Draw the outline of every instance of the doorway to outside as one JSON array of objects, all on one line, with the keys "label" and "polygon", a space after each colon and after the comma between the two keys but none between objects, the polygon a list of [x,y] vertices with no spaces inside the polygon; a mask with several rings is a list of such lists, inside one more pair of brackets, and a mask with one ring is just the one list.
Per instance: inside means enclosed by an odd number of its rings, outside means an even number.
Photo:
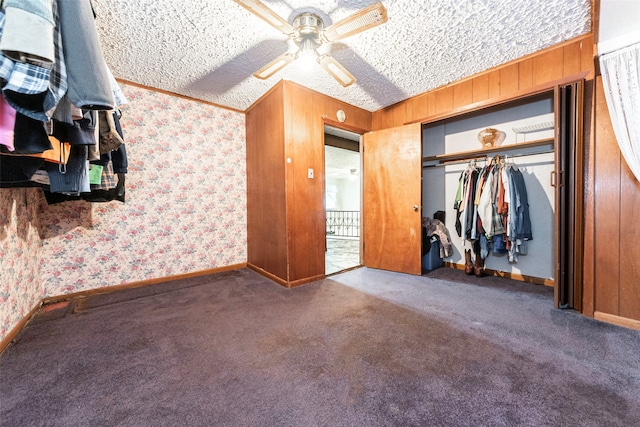
[{"label": "doorway to outside", "polygon": [[361,265],[361,203],[362,171],[360,151],[360,135],[352,132],[325,125],[325,203],[326,237],[325,274],[331,274]]}]

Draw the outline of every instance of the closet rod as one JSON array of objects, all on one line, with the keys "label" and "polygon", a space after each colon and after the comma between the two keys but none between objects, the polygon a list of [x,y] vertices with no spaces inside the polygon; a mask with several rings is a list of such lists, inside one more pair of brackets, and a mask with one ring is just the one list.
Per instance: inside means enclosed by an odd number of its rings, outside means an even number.
[{"label": "closet rod", "polygon": [[[486,155],[482,156],[470,156],[466,158],[462,159],[454,160],[441,160],[436,163],[421,166],[423,169],[428,168],[434,167],[449,166],[459,164],[463,164],[467,163],[472,160],[479,161],[485,161],[489,162],[496,155],[489,156]],[[547,148],[543,150],[538,150],[530,152],[513,154],[506,154],[507,157],[510,158],[526,156],[542,154],[551,153],[555,150]],[[495,154],[501,157],[504,157],[504,155]]]}]

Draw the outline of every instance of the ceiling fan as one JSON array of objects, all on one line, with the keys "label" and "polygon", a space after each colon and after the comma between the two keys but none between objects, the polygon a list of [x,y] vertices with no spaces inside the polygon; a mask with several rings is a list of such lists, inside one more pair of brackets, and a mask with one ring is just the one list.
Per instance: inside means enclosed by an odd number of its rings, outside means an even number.
[{"label": "ceiling fan", "polygon": [[322,19],[316,14],[309,12],[301,13],[295,17],[292,25],[259,0],[233,0],[237,3],[264,20],[290,38],[298,48],[295,53],[286,53],[278,57],[256,72],[254,76],[261,79],[267,79],[293,61],[306,54],[314,56],[317,62],[334,78],[343,86],[347,87],[356,81],[355,77],[343,66],[329,54],[320,54],[317,49],[325,43],[331,43],[346,38],[381,24],[387,21],[387,12],[381,1],[371,5],[340,21],[325,28]]}]

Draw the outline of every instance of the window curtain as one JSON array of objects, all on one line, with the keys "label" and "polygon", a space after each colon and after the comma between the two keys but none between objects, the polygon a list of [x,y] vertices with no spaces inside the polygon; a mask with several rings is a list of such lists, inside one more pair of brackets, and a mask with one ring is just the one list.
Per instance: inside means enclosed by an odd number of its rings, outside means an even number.
[{"label": "window curtain", "polygon": [[640,182],[640,43],[632,45],[600,56],[601,71],[606,100],[610,114],[615,134],[622,154],[636,178]]}]

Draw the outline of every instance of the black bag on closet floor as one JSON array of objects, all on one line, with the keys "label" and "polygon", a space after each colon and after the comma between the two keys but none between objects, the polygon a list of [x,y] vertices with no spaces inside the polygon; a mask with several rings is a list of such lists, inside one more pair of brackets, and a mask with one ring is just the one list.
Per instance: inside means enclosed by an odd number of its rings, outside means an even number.
[{"label": "black bag on closet floor", "polygon": [[425,255],[429,253],[431,249],[432,243],[432,239],[436,239],[439,243],[439,238],[437,235],[429,236],[425,227],[422,227],[422,255]]},{"label": "black bag on closet floor", "polygon": [[443,265],[443,261],[440,255],[440,237],[435,234],[427,237],[423,227],[423,245],[422,266],[423,270],[430,271],[440,267]]}]

